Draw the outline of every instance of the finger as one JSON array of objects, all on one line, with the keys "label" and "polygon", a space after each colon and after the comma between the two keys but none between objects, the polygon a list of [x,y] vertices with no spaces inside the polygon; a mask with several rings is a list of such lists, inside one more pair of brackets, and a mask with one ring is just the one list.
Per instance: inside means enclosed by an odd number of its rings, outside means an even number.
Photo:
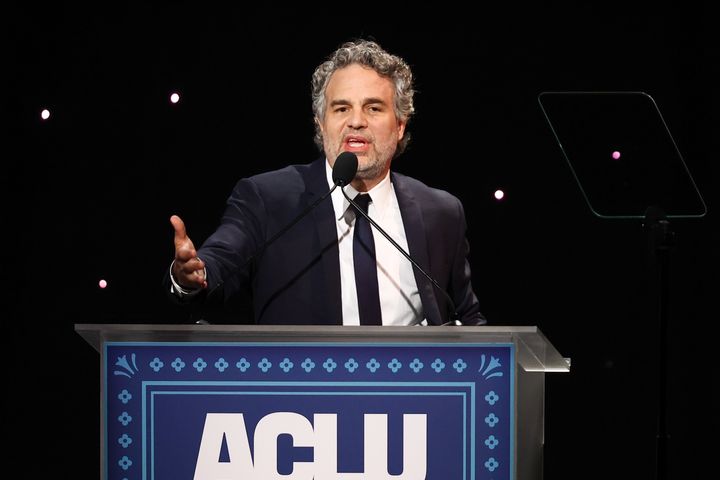
[{"label": "finger", "polygon": [[187,239],[187,235],[185,225],[183,221],[178,215],[173,215],[170,217],[170,221],[175,231],[175,241]]},{"label": "finger", "polygon": [[172,215],[170,220],[175,232],[174,238],[175,250],[176,250],[175,255],[176,260],[183,261],[188,261],[196,257],[197,254],[193,243],[187,235],[185,225],[181,218],[176,215]]},{"label": "finger", "polygon": [[180,268],[182,272],[188,275],[192,275],[196,272],[201,272],[204,276],[205,265],[203,261],[196,257],[181,264]]},{"label": "finger", "polygon": [[189,275],[181,274],[176,277],[176,281],[183,287],[193,289],[201,288],[205,288],[207,282],[202,274],[195,274]]},{"label": "finger", "polygon": [[[176,276],[176,278],[182,286],[192,288],[207,288],[207,280],[205,276],[204,268],[199,270],[188,271],[185,269],[181,269]],[[202,263],[199,259],[194,261],[196,263]]]},{"label": "finger", "polygon": [[197,258],[197,253],[192,243],[188,240],[189,241],[183,242],[179,245],[176,245],[176,250],[175,257],[176,261],[185,262],[189,262]]},{"label": "finger", "polygon": [[193,276],[196,281],[199,285],[202,285],[206,283],[205,280],[205,275],[204,270],[197,270],[193,272]]}]

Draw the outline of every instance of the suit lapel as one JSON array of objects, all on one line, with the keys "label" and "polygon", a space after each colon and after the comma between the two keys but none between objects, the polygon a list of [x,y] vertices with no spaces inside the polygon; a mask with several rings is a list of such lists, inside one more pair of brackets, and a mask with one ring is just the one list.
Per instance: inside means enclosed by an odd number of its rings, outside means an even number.
[{"label": "suit lapel", "polygon": [[[431,275],[428,247],[425,232],[425,227],[420,207],[411,189],[402,176],[391,173],[391,177],[395,190],[408,243],[409,254],[427,273]],[[439,311],[433,285],[418,269],[413,267],[414,274],[422,302],[424,315],[430,325],[442,325],[442,317]]]},{"label": "suit lapel", "polygon": [[[318,253],[321,257],[321,261],[327,301],[326,310],[328,315],[327,322],[332,323],[342,324],[341,286],[337,229],[334,219],[334,212],[331,198],[326,198],[312,212],[320,250]],[[327,193],[329,188],[326,176],[325,159],[321,158],[311,164],[307,172],[305,180],[306,185],[305,202],[308,206]]]}]

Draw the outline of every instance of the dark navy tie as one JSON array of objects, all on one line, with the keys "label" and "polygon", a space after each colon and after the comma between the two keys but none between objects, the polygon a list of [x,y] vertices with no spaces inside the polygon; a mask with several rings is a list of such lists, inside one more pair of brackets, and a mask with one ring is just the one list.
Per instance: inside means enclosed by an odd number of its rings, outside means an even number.
[{"label": "dark navy tie", "polygon": [[[370,223],[362,214],[356,212],[356,217],[354,229],[353,252],[353,257],[360,322],[361,325],[382,325],[374,241]],[[360,194],[355,197],[354,201],[367,213],[370,196],[366,194]]]}]

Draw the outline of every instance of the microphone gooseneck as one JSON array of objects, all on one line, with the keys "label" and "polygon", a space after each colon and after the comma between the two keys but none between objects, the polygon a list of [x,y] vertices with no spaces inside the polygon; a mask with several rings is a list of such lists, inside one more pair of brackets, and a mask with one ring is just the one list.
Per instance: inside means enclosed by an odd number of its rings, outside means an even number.
[{"label": "microphone gooseneck", "polygon": [[241,268],[245,268],[248,264],[261,254],[276,240],[303,218],[319,204],[333,193],[338,186],[344,186],[351,182],[357,172],[358,164],[358,160],[356,155],[350,152],[343,152],[337,157],[333,166],[332,177],[334,184],[330,190],[310,205],[282,229],[273,236],[244,263]]},{"label": "microphone gooseneck", "polygon": [[455,325],[460,325],[455,305],[452,299],[445,289],[441,288],[437,281],[421,268],[417,262],[372,219],[363,209],[359,207],[355,201],[348,196],[344,189],[344,186],[341,185],[341,191],[350,204],[354,206],[356,211],[357,211],[378,231],[420,272],[429,280],[438,291],[442,292],[447,300],[450,307],[450,315],[451,319],[442,325],[444,326]]},{"label": "microphone gooseneck", "polygon": [[[333,166],[332,177],[334,184],[332,188],[305,209],[289,223],[269,239],[239,267],[239,270],[243,270],[253,261],[259,256],[273,243],[314,209],[323,201],[330,196],[337,187],[346,185],[351,182],[357,172],[358,164],[357,156],[350,152],[343,152],[337,157]],[[224,280],[222,280],[214,287],[207,292],[208,297],[224,284]]]}]

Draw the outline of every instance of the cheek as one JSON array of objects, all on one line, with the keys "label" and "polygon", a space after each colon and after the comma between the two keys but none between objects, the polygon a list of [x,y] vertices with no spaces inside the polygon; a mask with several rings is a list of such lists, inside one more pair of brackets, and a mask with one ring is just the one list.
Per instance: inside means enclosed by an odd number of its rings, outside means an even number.
[{"label": "cheek", "polygon": [[390,138],[391,137],[401,137],[403,133],[403,127],[394,119],[392,119],[383,124],[382,127],[383,131],[386,132],[386,137]]},{"label": "cheek", "polygon": [[325,136],[335,137],[339,135],[342,129],[342,124],[335,122],[325,122],[323,129]]}]

